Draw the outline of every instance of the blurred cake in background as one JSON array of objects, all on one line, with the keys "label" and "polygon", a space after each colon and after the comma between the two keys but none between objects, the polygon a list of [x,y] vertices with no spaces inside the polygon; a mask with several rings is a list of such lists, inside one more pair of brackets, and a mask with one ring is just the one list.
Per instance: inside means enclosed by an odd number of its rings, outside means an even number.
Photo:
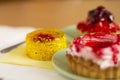
[{"label": "blurred cake in background", "polygon": [[38,60],[46,60],[44,61],[48,60],[52,60],[51,59],[55,52],[64,48],[66,48],[66,35],[61,31],[57,29],[40,29],[42,30],[38,30],[28,33],[26,37],[26,53],[30,58]]}]

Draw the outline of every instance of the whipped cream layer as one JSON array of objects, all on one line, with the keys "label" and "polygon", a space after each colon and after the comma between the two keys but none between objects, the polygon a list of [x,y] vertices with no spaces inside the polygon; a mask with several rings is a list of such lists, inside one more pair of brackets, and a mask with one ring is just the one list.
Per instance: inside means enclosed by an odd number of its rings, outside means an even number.
[{"label": "whipped cream layer", "polygon": [[[109,45],[105,47],[98,49],[95,51],[95,48],[97,47],[92,47],[88,45],[84,44],[82,38],[84,37],[81,37],[77,39],[72,41],[70,46],[71,47],[67,49],[67,54],[69,54],[73,56],[76,56],[84,58],[84,60],[90,60],[94,62],[92,63],[95,63],[99,65],[101,69],[105,69],[109,67],[116,67],[120,65],[120,45],[118,40],[115,40],[119,43],[115,43],[111,45]],[[75,43],[76,40],[78,43]]]}]

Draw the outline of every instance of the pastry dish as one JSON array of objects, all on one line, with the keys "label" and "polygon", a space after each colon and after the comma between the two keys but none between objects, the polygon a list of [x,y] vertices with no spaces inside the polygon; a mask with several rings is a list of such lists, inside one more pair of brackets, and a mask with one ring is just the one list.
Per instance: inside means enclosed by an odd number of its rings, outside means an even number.
[{"label": "pastry dish", "polygon": [[55,52],[61,49],[66,48],[66,38],[65,34],[61,31],[57,29],[44,29],[40,30],[37,30],[27,34],[26,39],[26,52],[29,57],[33,59],[40,60],[45,60],[43,61],[50,60],[51,60],[52,57]]},{"label": "pastry dish", "polygon": [[120,31],[120,26],[116,23],[115,23],[113,14],[104,7],[102,6],[100,6],[95,9],[91,10],[88,12],[88,16],[86,20],[87,21],[81,22],[79,22],[77,26],[77,28],[80,32],[85,34],[86,33],[95,33],[100,32],[109,33],[113,32],[111,33],[116,33]]},{"label": "pastry dish", "polygon": [[79,75],[91,78],[108,79],[114,79],[112,78],[119,79],[120,77],[120,34],[109,34],[101,33],[98,33],[94,34],[87,34],[83,36],[75,38],[71,43],[70,47],[67,49],[66,53],[66,57],[73,72]]}]

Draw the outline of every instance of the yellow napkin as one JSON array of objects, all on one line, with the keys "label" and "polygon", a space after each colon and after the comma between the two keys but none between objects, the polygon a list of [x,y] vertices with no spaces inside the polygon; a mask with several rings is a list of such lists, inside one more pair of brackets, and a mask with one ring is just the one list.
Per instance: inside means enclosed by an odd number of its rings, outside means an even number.
[{"label": "yellow napkin", "polygon": [[4,63],[15,64],[26,66],[31,66],[40,68],[53,69],[54,69],[52,65],[52,62],[50,61],[40,61],[32,59],[27,56],[25,52],[25,44],[24,44],[20,46],[14,50],[10,52],[1,58],[0,57],[0,62]]}]

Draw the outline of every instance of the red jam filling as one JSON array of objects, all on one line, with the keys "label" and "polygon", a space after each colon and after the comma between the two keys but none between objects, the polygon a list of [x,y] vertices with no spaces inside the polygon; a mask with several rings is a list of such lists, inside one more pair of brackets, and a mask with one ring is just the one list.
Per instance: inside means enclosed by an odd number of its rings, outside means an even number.
[{"label": "red jam filling", "polygon": [[77,52],[80,52],[80,49],[85,46],[89,46],[93,48],[93,51],[96,57],[98,58],[102,58],[103,55],[104,57],[104,53],[102,51],[103,48],[110,47],[113,53],[112,59],[115,65],[116,63],[117,65],[117,55],[119,52],[117,48],[115,47],[114,46],[114,45],[119,43],[118,40],[120,37],[120,35],[118,34],[106,34],[101,33],[97,34],[88,34],[82,37],[75,38],[73,41],[73,43],[75,46]]},{"label": "red jam filling", "polygon": [[38,34],[32,39],[36,42],[37,41],[44,42],[48,42],[54,40],[56,38],[54,36],[50,34],[46,34],[45,32],[45,34],[41,33],[39,34]]},{"label": "red jam filling", "polygon": [[117,59],[118,61],[117,56],[118,52],[119,53],[118,49],[113,46],[112,45],[111,49],[113,52],[114,53],[112,59],[113,57],[114,64],[117,64]]},{"label": "red jam filling", "polygon": [[[78,37],[73,40],[73,44],[75,44],[75,48],[77,52],[80,52],[80,46],[79,46],[81,39]],[[71,47],[72,47],[72,46],[71,45]]]},{"label": "red jam filling", "polygon": [[89,11],[87,19],[85,22],[81,22],[77,25],[77,29],[83,32],[93,33],[96,32],[94,33],[100,32],[109,33],[114,32],[118,32],[116,31],[120,30],[120,27],[113,21],[114,19],[114,15],[113,17],[112,13],[107,10],[102,6],[99,6],[99,7],[93,10]]}]

